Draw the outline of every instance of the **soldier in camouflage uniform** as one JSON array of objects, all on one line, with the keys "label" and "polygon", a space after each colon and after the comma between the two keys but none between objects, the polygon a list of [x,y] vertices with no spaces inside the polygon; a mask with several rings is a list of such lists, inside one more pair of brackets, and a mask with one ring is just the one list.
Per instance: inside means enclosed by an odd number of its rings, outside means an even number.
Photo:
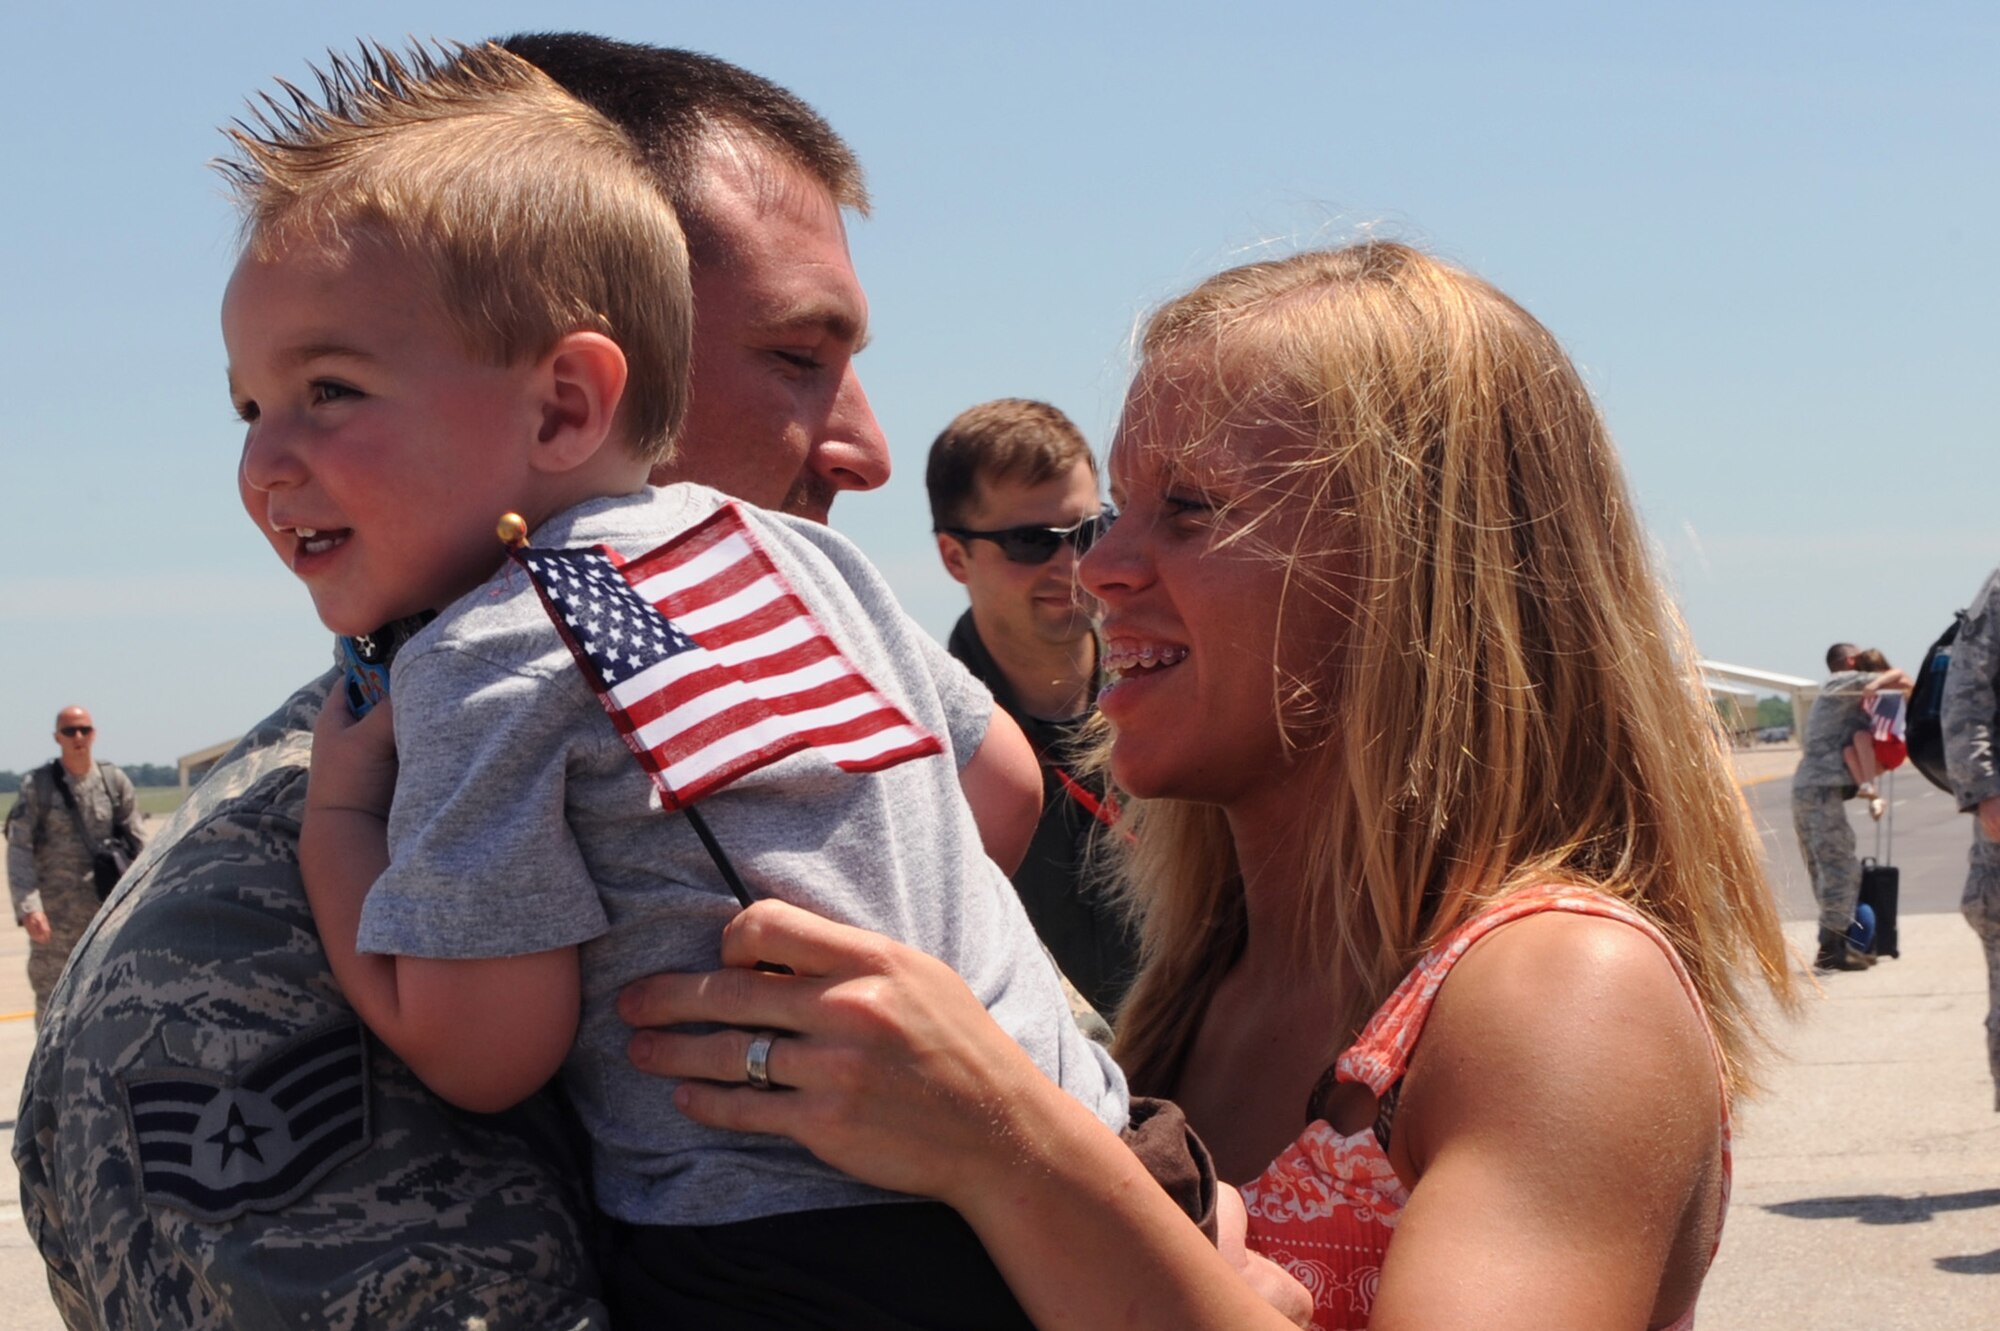
[{"label": "soldier in camouflage uniform", "polygon": [[[116,828],[138,830],[135,792],[129,779],[116,766],[93,762],[94,724],[87,710],[72,705],[58,713],[55,736],[62,753],[59,759],[28,774],[6,822],[7,870],[16,921],[29,933],[28,977],[35,997],[37,1025],[61,970],[102,903],[94,879],[92,850],[77,828],[78,815],[93,842],[107,847]],[[77,815],[69,811],[73,799]]]},{"label": "soldier in camouflage uniform", "polygon": [[[66,1324],[74,1330],[474,1327],[489,1331],[606,1326],[591,1255],[580,1141],[551,1091],[502,1116],[469,1115],[440,1101],[362,1027],[332,980],[295,863],[313,722],[336,674],[303,688],[249,734],[196,791],[111,897],[56,989],[28,1074],[15,1140],[24,1214]],[[837,490],[878,486],[887,476],[886,446],[848,362],[861,320],[781,330],[814,338],[812,373],[783,358],[760,301],[812,311],[858,293],[834,209],[831,234],[803,229],[760,178],[783,173],[841,206],[865,207],[858,165],[822,119],[790,94],[719,60],[571,34],[510,39],[506,44],[634,134],[688,228],[697,305],[694,392],[673,479],[701,479],[752,501],[823,520]]]},{"label": "soldier in camouflage uniform", "polygon": [[1846,933],[1855,913],[1862,872],[1844,802],[1853,794],[1853,780],[1842,755],[1855,733],[1867,731],[1870,723],[1862,703],[1867,695],[1884,688],[1909,688],[1909,678],[1900,670],[1872,673],[1853,668],[1858,647],[1840,642],[1827,650],[1829,676],[1808,712],[1801,744],[1801,758],[1791,785],[1795,829],[1820,909],[1815,969],[1824,972],[1866,969],[1874,960],[1849,946]]},{"label": "soldier in camouflage uniform", "polygon": [[1995,1086],[1995,1109],[2000,1112],[2000,770],[1996,770],[1996,722],[2000,720],[2000,569],[1995,569],[1971,605],[1954,644],[1945,681],[1941,715],[1949,774],[1961,810],[1976,813],[1969,872],[1961,910],[1983,945],[1989,981],[1989,1011],[1986,1018],[1988,1055]]}]

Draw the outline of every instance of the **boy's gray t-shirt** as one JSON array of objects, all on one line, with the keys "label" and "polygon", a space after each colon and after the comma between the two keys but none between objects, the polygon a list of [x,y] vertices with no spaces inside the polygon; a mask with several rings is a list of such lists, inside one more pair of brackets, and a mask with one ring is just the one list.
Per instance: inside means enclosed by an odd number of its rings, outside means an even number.
[{"label": "boy's gray t-shirt", "polygon": [[[642,975],[717,966],[720,928],[740,909],[683,815],[667,813],[562,642],[526,576],[510,563],[407,644],[392,668],[399,778],[389,824],[390,865],[366,898],[358,942],[363,952],[450,958],[490,958],[580,944],[583,1017],[561,1075],[592,1139],[597,1204],[633,1223],[708,1224],[881,1201],[890,1196],[847,1178],[785,1139],[725,1132],[694,1124],[671,1107],[671,1083],[635,1070],[624,1055],[630,1033],[614,1012],[618,989]],[[1058,979],[1007,878],[984,854],[956,772],[983,737],[991,696],[903,614],[883,580],[852,545],[826,528],[744,506],[748,526],[823,628],[867,679],[949,750],[869,775],[848,774],[809,749],[751,773],[701,802],[702,814],[755,897],[772,896],[906,942],[950,964],[1039,1067],[1116,1130],[1127,1121],[1127,1089],[1115,1063],[1076,1028]],[[605,545],[633,559],[711,514],[727,498],[703,487],[679,486],[580,504],[532,533],[539,548]]]}]

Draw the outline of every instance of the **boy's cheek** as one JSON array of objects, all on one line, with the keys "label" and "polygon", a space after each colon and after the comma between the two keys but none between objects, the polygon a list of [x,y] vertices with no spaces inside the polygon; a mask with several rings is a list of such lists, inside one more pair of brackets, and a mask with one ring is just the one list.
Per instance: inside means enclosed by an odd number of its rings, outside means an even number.
[{"label": "boy's cheek", "polygon": [[241,458],[240,457],[236,477],[239,500],[246,515],[267,541],[272,543],[275,549],[274,533],[268,523],[268,500],[249,481]]}]

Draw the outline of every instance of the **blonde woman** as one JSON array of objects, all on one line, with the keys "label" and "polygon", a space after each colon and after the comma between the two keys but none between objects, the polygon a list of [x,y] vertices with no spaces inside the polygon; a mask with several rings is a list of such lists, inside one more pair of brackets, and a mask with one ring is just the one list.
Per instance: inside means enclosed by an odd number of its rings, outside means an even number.
[{"label": "blonde woman", "polygon": [[[1176,1098],[1246,1203],[1248,1243],[1307,1287],[1315,1327],[1686,1327],[1727,1207],[1729,1103],[1748,1081],[1753,987],[1790,999],[1789,968],[1750,832],[1682,632],[1658,585],[1607,434],[1572,364],[1544,327],[1489,284],[1396,244],[1372,243],[1236,268],[1155,314],[1109,462],[1120,519],[1081,563],[1081,580],[1103,602],[1111,767],[1132,837],[1120,872],[1145,914],[1145,968],[1120,1019],[1118,1052],[1137,1090]],[[1112,1137],[1032,1069],[945,968],[894,943],[763,903],[731,925],[724,960],[784,962],[795,972],[662,977],[629,990],[623,1012],[636,1027],[716,1020],[741,1029],[700,1036],[642,1029],[634,1061],[673,1077],[682,1109],[703,1122],[793,1136],[837,1166],[880,1184],[947,1200],[973,1225],[1038,1327],[1280,1327],[1290,1289],[1259,1262],[1208,1247]],[[789,1094],[744,1089],[744,1053],[755,1029],[778,1030],[767,1071]]]}]

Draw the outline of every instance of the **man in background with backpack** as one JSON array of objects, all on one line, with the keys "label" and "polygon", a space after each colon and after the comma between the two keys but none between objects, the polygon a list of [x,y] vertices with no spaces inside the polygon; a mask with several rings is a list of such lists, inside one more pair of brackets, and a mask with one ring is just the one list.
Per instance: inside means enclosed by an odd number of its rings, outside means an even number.
[{"label": "man in background with backpack", "polygon": [[1960,909],[1983,944],[1989,977],[1989,1010],[1986,1020],[1989,1061],[1995,1084],[1995,1109],[2000,1112],[2000,766],[1995,763],[1996,713],[2000,713],[2000,569],[1994,571],[1968,608],[1952,649],[1940,707],[1947,767],[1960,810],[1976,814],[1969,873]]},{"label": "man in background with backpack", "polygon": [[27,775],[6,823],[7,871],[15,918],[29,935],[28,977],[35,997],[37,1027],[52,988],[70,954],[102,902],[93,866],[98,848],[112,846],[115,837],[128,832],[134,849],[138,843],[136,797],[132,783],[118,767],[93,761],[94,724],[87,709],[71,705],[58,713],[54,735],[61,756]]}]

